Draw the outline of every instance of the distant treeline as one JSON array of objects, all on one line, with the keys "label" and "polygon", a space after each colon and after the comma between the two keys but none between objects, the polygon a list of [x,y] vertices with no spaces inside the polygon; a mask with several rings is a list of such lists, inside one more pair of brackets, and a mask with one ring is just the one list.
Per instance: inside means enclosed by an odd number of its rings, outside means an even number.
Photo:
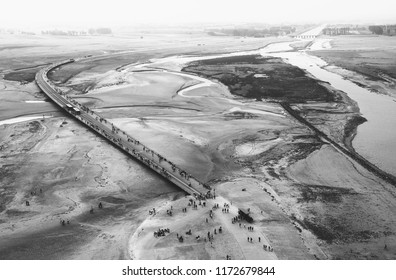
[{"label": "distant treeline", "polygon": [[374,34],[381,35],[388,35],[392,36],[396,35],[396,25],[372,25],[374,26],[369,26],[369,30]]},{"label": "distant treeline", "polygon": [[335,35],[346,35],[350,33],[350,28],[348,27],[339,27],[341,28],[335,27],[327,27],[329,28],[324,28],[322,31],[323,34],[326,35],[334,36]]},{"label": "distant treeline", "polygon": [[97,35],[95,34],[103,35],[112,34],[112,30],[109,28],[101,28],[93,29],[95,28],[90,28],[88,31],[89,34],[92,35]]},{"label": "distant treeline", "polygon": [[46,31],[42,31],[40,32],[44,35],[64,36],[82,36],[87,35],[87,32],[83,31],[75,31],[71,30],[67,31],[57,30],[48,30]]},{"label": "distant treeline", "polygon": [[283,26],[281,27],[273,27],[264,29],[246,28],[235,28],[211,29],[207,31],[208,35],[217,36],[230,36],[251,37],[260,37],[277,36],[281,36],[286,35],[292,33],[296,31],[296,28],[289,26]]},{"label": "distant treeline", "polygon": [[105,35],[112,34],[112,30],[109,28],[91,28],[87,31],[89,32],[84,31],[80,31],[70,30],[66,31],[58,30],[52,30],[42,31],[41,33],[44,35],[65,36],[77,36],[96,35]]}]

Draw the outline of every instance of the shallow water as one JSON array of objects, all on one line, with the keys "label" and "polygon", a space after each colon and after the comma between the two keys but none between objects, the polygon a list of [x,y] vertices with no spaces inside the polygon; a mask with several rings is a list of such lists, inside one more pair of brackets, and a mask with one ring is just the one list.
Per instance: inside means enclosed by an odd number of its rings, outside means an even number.
[{"label": "shallow water", "polygon": [[[391,97],[377,94],[359,86],[348,80],[345,80],[341,75],[330,72],[324,68],[327,64],[325,61],[317,57],[309,55],[303,51],[298,51],[292,52],[290,46],[291,42],[284,42],[271,44],[259,50],[232,53],[220,55],[190,57],[176,56],[151,61],[154,64],[171,64],[176,65],[181,68],[183,64],[198,60],[203,60],[230,56],[260,54],[263,56],[270,56],[283,58],[289,63],[307,71],[309,73],[320,80],[328,82],[335,88],[344,92],[357,103],[363,116],[368,121],[358,127],[357,134],[352,143],[354,150],[381,169],[391,174],[396,176],[396,161],[394,157],[396,153],[396,100]],[[312,45],[312,49],[330,48],[329,40],[318,40]],[[187,88],[186,91],[193,88]]]},{"label": "shallow water", "polygon": [[35,101],[25,101],[25,103],[45,103],[48,101],[39,101],[33,100]]},{"label": "shallow water", "polygon": [[[12,124],[27,121],[36,119],[40,119],[44,116],[27,116],[28,117],[19,117],[8,119],[1,121],[0,120],[0,125],[8,124]],[[44,118],[48,118],[52,116],[45,116],[44,117]]]},{"label": "shallow water", "polygon": [[[309,73],[320,80],[328,82],[335,88],[344,92],[351,98],[357,102],[363,116],[368,120],[357,128],[357,134],[352,143],[356,151],[378,167],[391,174],[396,176],[396,162],[395,158],[396,152],[396,100],[389,96],[377,94],[359,86],[352,82],[343,78],[341,75],[331,72],[323,68],[327,63],[318,57],[312,56],[304,52],[282,52],[278,53],[270,53],[271,56],[283,58],[289,63],[307,71]],[[263,48],[262,55],[269,55]]]}]

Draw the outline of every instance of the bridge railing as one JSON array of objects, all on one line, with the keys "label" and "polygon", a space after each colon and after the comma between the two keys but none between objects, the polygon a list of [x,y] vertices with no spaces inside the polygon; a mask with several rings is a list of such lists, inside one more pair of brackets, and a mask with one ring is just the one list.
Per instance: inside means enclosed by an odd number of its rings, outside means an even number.
[{"label": "bridge railing", "polygon": [[[194,194],[204,196],[210,192],[210,186],[201,182],[193,176],[177,166],[172,162],[168,160],[163,156],[141,143],[136,139],[132,137],[109,121],[104,118],[87,107],[79,103],[69,96],[63,94],[62,90],[52,83],[48,78],[48,72],[55,68],[76,61],[73,59],[67,60],[52,64],[49,66],[44,68],[36,74],[36,80],[41,88],[48,94],[43,85],[40,86],[41,77],[46,85],[50,87],[59,98],[61,98],[77,107],[84,112],[92,116],[98,121],[110,129],[113,135],[109,135],[103,130],[86,120],[81,116],[76,115],[66,110],[69,113],[89,127],[93,129],[101,135],[124,150],[130,155],[147,165],[152,169],[188,192]],[[135,145],[140,146],[146,154],[151,154],[152,160],[135,152],[121,143],[121,138],[118,139],[113,136],[120,134],[126,139],[127,143],[130,142]],[[171,173],[159,164],[163,161],[166,162],[171,168],[173,173],[179,173],[180,178]],[[191,183],[193,181],[199,187],[207,190],[207,193],[203,193],[194,188]],[[60,106],[64,109],[61,103],[53,98],[52,99]],[[158,158],[157,162],[154,158]]]}]

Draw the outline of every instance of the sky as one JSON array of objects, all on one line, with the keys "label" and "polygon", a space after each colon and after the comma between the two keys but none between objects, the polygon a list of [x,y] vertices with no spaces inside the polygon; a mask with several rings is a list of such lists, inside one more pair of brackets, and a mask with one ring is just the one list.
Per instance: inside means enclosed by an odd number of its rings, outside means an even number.
[{"label": "sky", "polygon": [[137,0],[4,0],[0,0],[0,26],[30,27],[37,26],[60,26],[64,25],[75,26],[110,26],[141,23],[191,23],[196,22],[229,23],[255,22],[275,24],[328,22],[342,21],[341,22],[396,23],[396,1],[390,0],[280,0],[267,1],[263,0]]}]

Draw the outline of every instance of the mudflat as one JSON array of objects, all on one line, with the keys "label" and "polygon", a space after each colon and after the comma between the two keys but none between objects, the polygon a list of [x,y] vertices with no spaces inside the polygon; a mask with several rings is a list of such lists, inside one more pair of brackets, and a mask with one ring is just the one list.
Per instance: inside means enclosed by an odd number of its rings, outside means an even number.
[{"label": "mudflat", "polygon": [[[313,124],[335,142],[348,148],[348,143],[361,119],[357,106],[348,96],[280,59],[248,55],[182,63],[174,54],[186,54],[202,56],[220,53],[221,47],[228,46],[227,51],[255,49],[270,42],[270,38],[246,40],[244,45],[226,38],[209,38],[205,47],[196,45],[203,37],[198,37],[182,46],[166,44],[169,49],[143,50],[153,41],[137,43],[140,52],[112,55],[114,47],[105,46],[108,56],[89,59],[54,70],[49,76],[59,88],[80,103],[92,109],[150,148],[163,155],[211,187],[216,197],[203,202],[186,195],[177,188],[126,155],[55,107],[49,109],[53,117],[3,125],[0,132],[1,146],[1,171],[0,259],[225,259],[227,255],[235,259],[395,259],[395,187],[367,170],[286,111],[281,103],[286,103],[299,115]],[[32,81],[30,69],[23,75],[16,73],[1,80],[4,89],[13,88],[19,95],[12,96],[1,90],[2,97],[18,108],[23,105],[34,109],[40,116],[39,103],[21,103],[26,100],[46,101]],[[239,208],[249,209],[253,224],[236,218]],[[81,44],[79,56],[88,53],[91,46]],[[169,229],[163,236],[153,235],[160,229]],[[112,41],[120,51],[123,41]],[[101,53],[101,48],[96,48],[95,54]],[[16,117],[10,113],[5,118]]]}]

